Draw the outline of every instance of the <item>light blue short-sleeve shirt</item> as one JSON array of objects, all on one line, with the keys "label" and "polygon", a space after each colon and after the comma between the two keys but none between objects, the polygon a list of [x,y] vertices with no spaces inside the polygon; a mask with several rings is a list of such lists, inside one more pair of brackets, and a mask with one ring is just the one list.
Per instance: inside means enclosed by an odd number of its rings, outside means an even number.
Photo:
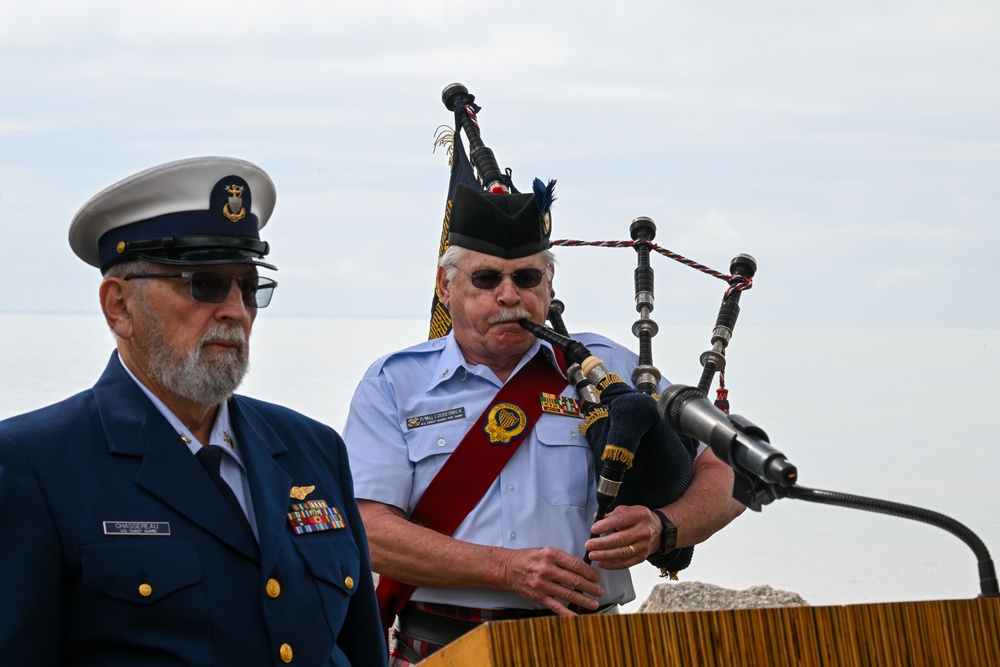
[{"label": "light blue short-sleeve shirt", "polygon": [[[344,430],[357,497],[396,506],[409,515],[437,472],[491,403],[503,384],[488,366],[467,364],[452,334],[384,356],[369,368],[356,390]],[[579,431],[580,418],[544,412],[483,497],[453,533],[454,538],[473,543],[514,549],[553,546],[582,559],[597,506],[593,456],[585,437]],[[534,608],[538,607],[513,592],[471,589],[434,589],[420,587],[413,593],[412,600],[482,608]],[[596,334],[576,334],[574,338],[588,347],[607,367],[628,381],[638,361],[637,354]],[[628,570],[602,570],[602,584],[607,591],[600,604],[630,602],[635,596]],[[540,351],[552,358],[549,344],[536,341],[515,370],[515,374]],[[568,385],[561,395],[579,399],[575,387]]]}]

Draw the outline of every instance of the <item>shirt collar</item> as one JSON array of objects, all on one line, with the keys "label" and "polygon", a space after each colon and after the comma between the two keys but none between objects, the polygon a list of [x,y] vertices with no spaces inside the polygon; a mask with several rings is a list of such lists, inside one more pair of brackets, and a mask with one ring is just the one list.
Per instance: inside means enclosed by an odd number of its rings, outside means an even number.
[{"label": "shirt collar", "polygon": [[[484,364],[474,365],[467,362],[454,336],[454,331],[450,331],[446,337],[443,349],[427,389],[428,392],[452,377],[460,370],[467,373],[481,377],[499,386],[503,385],[490,368]],[[555,361],[553,351],[550,343],[536,339],[533,344],[522,357],[511,375],[511,378],[541,350],[548,360],[564,378],[566,376]]]},{"label": "shirt collar", "polygon": [[[119,360],[126,372],[144,393],[177,433],[191,451],[196,454],[202,445],[193,435],[190,431],[156,395],[134,375],[119,355]],[[228,401],[224,401],[220,405],[210,436],[208,445],[218,445],[231,454],[240,466],[244,468],[238,445],[235,439],[231,425]]]}]

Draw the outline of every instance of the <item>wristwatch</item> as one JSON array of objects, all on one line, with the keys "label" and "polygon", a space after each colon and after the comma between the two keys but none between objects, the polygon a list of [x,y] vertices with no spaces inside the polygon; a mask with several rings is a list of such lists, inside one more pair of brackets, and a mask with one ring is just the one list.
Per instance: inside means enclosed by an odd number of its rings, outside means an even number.
[{"label": "wristwatch", "polygon": [[659,519],[662,525],[661,539],[659,549],[655,554],[663,554],[668,553],[676,548],[677,528],[663,512],[659,510],[651,510]]}]

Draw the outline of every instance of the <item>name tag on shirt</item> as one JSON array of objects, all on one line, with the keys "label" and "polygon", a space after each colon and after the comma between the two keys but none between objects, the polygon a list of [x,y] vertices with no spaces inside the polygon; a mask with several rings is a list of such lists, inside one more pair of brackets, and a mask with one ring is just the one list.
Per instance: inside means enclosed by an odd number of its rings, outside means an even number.
[{"label": "name tag on shirt", "polygon": [[124,521],[103,521],[103,529],[105,535],[147,535],[166,536],[171,534],[170,526],[169,522]]},{"label": "name tag on shirt", "polygon": [[446,410],[431,414],[407,418],[406,423],[408,429],[412,429],[425,426],[442,423],[448,421],[464,419],[466,416],[465,407]]}]

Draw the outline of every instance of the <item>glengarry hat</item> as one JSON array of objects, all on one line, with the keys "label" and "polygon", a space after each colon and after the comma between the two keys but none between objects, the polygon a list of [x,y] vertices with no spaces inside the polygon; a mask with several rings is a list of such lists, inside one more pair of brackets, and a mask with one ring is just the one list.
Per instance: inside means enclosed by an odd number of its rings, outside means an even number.
[{"label": "glengarry hat", "polygon": [[86,262],[104,271],[118,262],[139,259],[174,265],[252,264],[272,269],[276,267],[261,260],[269,251],[269,244],[260,240],[259,231],[267,222],[274,208],[276,197],[275,185],[264,171],[252,163],[228,157],[199,157],[167,163],[140,172],[111,185],[87,201],[75,215],[69,228],[69,241],[74,253]]},{"label": "glengarry hat", "polygon": [[453,199],[449,222],[448,244],[467,248],[482,253],[507,259],[515,259],[535,254],[550,248],[551,222],[550,208],[553,201],[555,180],[550,180],[547,186],[536,178],[533,184],[533,194],[495,194],[465,185],[458,185]]}]

